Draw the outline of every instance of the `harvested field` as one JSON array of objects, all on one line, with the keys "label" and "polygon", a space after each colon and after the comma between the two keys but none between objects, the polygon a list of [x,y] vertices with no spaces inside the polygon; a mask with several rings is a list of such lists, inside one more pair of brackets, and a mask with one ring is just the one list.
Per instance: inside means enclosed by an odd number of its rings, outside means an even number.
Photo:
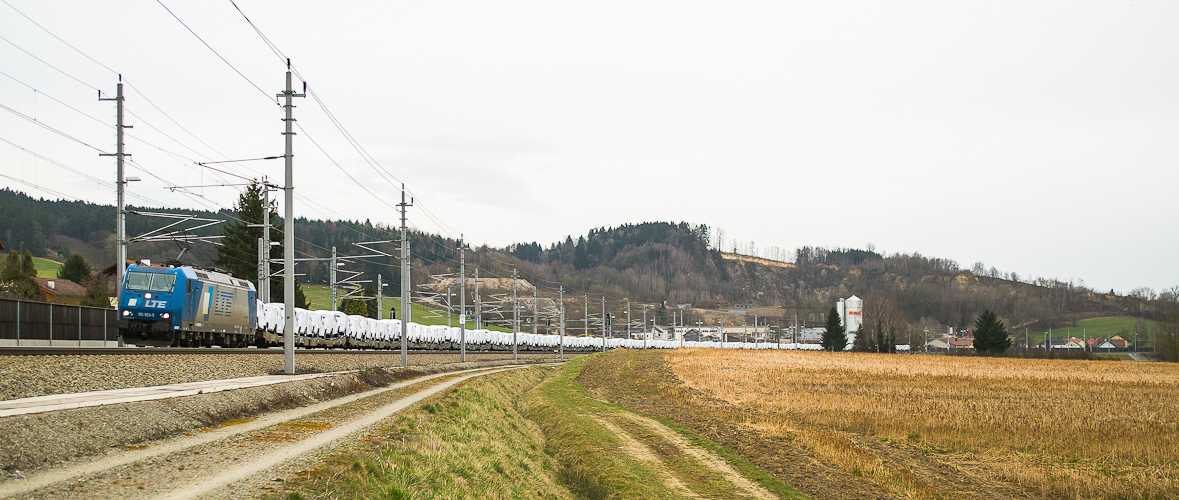
[{"label": "harvested field", "polygon": [[698,349],[664,352],[673,374],[664,386],[685,385],[663,399],[688,407],[731,407],[741,427],[761,439],[784,438],[820,462],[865,478],[895,494],[923,498],[969,495],[992,498],[1024,496],[1058,498],[1179,498],[1179,365],[1163,364],[829,353],[723,351]]},{"label": "harvested field", "polygon": [[596,397],[662,420],[675,422],[732,451],[778,479],[815,498],[854,499],[881,498],[1083,498],[1118,499],[1179,498],[1179,431],[1179,366],[1161,364],[757,351],[725,351],[703,349],[660,352],[614,351],[587,365],[578,380]]}]

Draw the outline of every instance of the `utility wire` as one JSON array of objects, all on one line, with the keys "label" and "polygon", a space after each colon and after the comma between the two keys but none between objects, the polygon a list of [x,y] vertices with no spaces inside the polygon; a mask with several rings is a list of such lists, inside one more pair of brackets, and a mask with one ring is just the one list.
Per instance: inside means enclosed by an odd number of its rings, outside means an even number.
[{"label": "utility wire", "polygon": [[1,177],[41,190],[71,201],[81,201],[81,199],[73,197],[57,191],[23,180],[6,175],[0,174]]},{"label": "utility wire", "polygon": [[[400,189],[399,184],[403,182],[390,172],[377,161],[343,125],[317,94],[313,87],[307,86],[307,93],[318,104],[330,121],[338,130],[346,140],[380,177],[396,189]],[[234,0],[230,0],[231,4],[281,62],[290,61],[285,55],[248,17],[241,9]],[[437,225],[439,229],[453,238],[459,231],[445,223],[428,209],[424,204],[418,206],[426,216]],[[306,86],[306,80],[301,74],[296,66],[291,66],[292,71]],[[357,181],[349,174],[345,174],[355,182]],[[368,192],[367,188],[360,186]],[[412,191],[406,191],[413,195]]]},{"label": "utility wire", "polygon": [[157,0],[158,3],[196,38],[234,71],[265,96],[268,101],[274,102],[274,104],[279,105],[277,101],[271,101],[271,94],[265,91],[251,80],[247,77],[219,53],[214,49],[197,34],[160,0]]},{"label": "utility wire", "polygon": [[[21,150],[37,158],[71,172],[90,181],[111,189],[115,189],[115,183],[95,178],[90,176],[84,172],[42,155],[14,143],[4,138],[0,137],[0,141],[8,144],[13,147]],[[127,194],[144,201],[167,207],[167,205],[156,200],[132,192]]]},{"label": "utility wire", "polygon": [[17,111],[2,104],[0,104],[0,109],[3,109],[52,132],[77,143],[105,154],[105,151],[63,132],[44,123]]},{"label": "utility wire", "polygon": [[93,62],[113,73],[118,74],[118,72],[110,68],[86,54],[48,30],[13,6],[6,0],[1,0],[7,5],[23,17],[47,33],[51,36],[80,54]]},{"label": "utility wire", "polygon": [[40,95],[48,98],[53,101],[95,121],[105,126],[110,126],[109,122],[100,119],[71,106],[60,100],[35,88],[28,84],[0,70],[0,74],[11,79],[17,83],[26,87]]},{"label": "utility wire", "polygon": [[[145,101],[183,131],[214,152],[226,158],[229,158],[202,140],[160,108],[128,79],[124,78],[124,82]],[[6,0],[0,0],[30,22],[73,50],[107,70],[117,74],[118,72],[105,65],[67,42],[14,7]],[[114,184],[93,178],[79,171],[0,138],[1,140],[30,154],[93,181],[109,187]],[[165,9],[208,48],[236,72],[269,98],[268,94],[247,78],[182,21],[169,9],[160,2]],[[6,39],[1,39],[42,63],[70,78],[82,84],[101,92],[101,90],[43,60]],[[9,108],[3,108],[69,139],[102,152],[100,148],[95,147]],[[143,123],[179,145],[207,159],[208,157],[177,140],[137,115],[129,112]],[[201,199],[223,210],[230,210],[225,206],[215,202],[202,195],[182,190],[181,194],[188,196],[199,204],[204,204]],[[128,163],[161,181],[167,186],[175,188],[179,186],[157,175],[152,171],[132,161]],[[126,134],[167,154],[194,162],[195,160],[165,149],[131,134]],[[41,93],[52,100],[93,120],[105,125],[109,125],[104,121],[77,109],[51,96]],[[180,209],[134,193],[127,193],[131,196],[169,209]],[[67,195],[23,181],[13,179],[18,182],[73,200],[77,199]],[[8,74],[1,73],[36,92],[42,92]],[[295,238],[299,242],[325,250],[326,249],[300,238]],[[226,213],[232,219],[243,222],[240,218]],[[262,174],[247,167],[246,169],[258,174]],[[213,209],[206,204],[206,209]],[[218,214],[218,209],[212,212]],[[276,228],[280,233],[282,228]]]},{"label": "utility wire", "polygon": [[36,56],[0,35],[0,39],[8,43],[14,47],[40,62],[59,72],[73,80],[99,92],[102,90],[58,68]]}]

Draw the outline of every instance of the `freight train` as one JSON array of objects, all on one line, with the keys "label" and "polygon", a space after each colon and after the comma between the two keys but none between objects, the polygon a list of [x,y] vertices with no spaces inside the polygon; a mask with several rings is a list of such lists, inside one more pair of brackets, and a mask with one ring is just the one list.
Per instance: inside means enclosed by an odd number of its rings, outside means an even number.
[{"label": "freight train", "polygon": [[[123,343],[141,346],[210,347],[273,347],[282,345],[285,332],[284,304],[259,301],[253,283],[222,273],[190,267],[171,267],[131,265],[127,270],[118,304],[118,328]],[[523,351],[554,351],[561,346],[570,351],[618,348],[648,348],[715,347],[735,349],[820,349],[819,345],[734,342],[704,342],[587,337],[498,332],[485,329],[468,329],[465,335],[468,350],[509,351],[514,346]],[[390,349],[401,347],[401,319],[378,320],[336,311],[295,309],[295,345],[306,348]],[[406,325],[407,343],[411,349],[457,349],[461,340],[460,328],[441,325],[423,325],[411,322]]]}]

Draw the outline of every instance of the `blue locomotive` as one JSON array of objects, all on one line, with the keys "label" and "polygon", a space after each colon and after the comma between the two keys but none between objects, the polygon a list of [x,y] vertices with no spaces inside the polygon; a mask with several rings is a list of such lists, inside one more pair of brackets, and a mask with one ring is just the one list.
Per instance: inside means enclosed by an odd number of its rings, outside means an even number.
[{"label": "blue locomotive", "polygon": [[229,347],[244,347],[256,342],[257,308],[255,300],[256,291],[252,283],[222,273],[188,267],[166,267],[143,265],[130,265],[127,270],[118,306],[119,314],[118,328],[124,342],[137,345],[195,347],[218,345]]}]

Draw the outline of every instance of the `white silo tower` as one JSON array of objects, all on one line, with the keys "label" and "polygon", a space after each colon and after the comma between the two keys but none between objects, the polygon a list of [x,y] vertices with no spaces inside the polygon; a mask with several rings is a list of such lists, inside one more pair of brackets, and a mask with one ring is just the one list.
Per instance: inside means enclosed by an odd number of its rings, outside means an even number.
[{"label": "white silo tower", "polygon": [[844,323],[846,332],[860,332],[863,321],[862,310],[863,312],[863,301],[858,297],[853,295],[845,301],[841,299],[841,303],[844,307],[845,313],[845,319]]}]

